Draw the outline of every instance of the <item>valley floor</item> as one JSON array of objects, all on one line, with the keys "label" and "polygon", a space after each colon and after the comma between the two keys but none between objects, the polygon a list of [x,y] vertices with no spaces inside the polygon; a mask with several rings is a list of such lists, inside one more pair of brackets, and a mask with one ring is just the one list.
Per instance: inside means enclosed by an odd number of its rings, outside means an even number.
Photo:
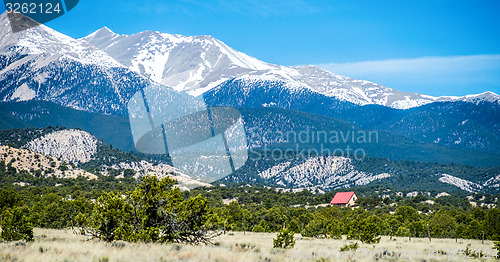
[{"label": "valley floor", "polygon": [[[375,245],[361,244],[356,252],[339,252],[340,247],[351,242],[346,240],[318,239],[302,238],[299,234],[295,235],[296,241],[295,248],[287,250],[272,248],[275,233],[230,232],[214,239],[214,245],[157,244],[131,243],[122,242],[108,243],[88,239],[69,230],[35,229],[35,241],[30,243],[18,242],[6,242],[0,243],[0,261],[138,261],[374,261],[383,254],[381,261],[499,261],[491,257],[493,244],[490,240],[482,244],[480,240],[468,240],[458,239],[458,243],[453,239],[434,239],[430,242],[424,238],[412,238],[411,242],[406,238],[398,237],[392,240],[387,237],[382,237],[381,242]],[[483,251],[489,258],[467,258],[466,254],[462,252],[456,253],[457,249],[464,250],[468,247],[470,249]]]}]

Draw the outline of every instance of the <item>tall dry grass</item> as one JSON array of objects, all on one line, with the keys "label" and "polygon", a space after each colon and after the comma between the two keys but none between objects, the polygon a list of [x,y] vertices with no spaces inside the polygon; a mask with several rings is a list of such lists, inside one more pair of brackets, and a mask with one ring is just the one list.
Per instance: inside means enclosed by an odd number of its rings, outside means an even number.
[{"label": "tall dry grass", "polygon": [[[346,240],[319,239],[303,238],[298,234],[295,236],[297,241],[294,249],[286,250],[272,248],[273,240],[275,233],[255,233],[231,232],[214,239],[214,245],[159,244],[143,243],[130,243],[122,242],[106,243],[89,239],[83,236],[74,234],[69,230],[35,229],[35,241],[30,243],[16,242],[6,242],[0,243],[0,261],[137,261],[285,261],[376,261],[376,257],[387,251],[379,261],[499,261],[492,258],[479,258],[471,259],[458,255],[454,257],[449,254],[450,249],[492,249],[493,243],[486,240],[484,245],[478,240],[466,240],[460,239],[456,242],[452,239],[434,239],[430,242],[423,238],[412,238],[411,242],[406,238],[398,238],[391,240],[387,237],[382,237],[381,243],[374,245],[361,244],[357,253],[339,252],[340,247],[353,242]],[[394,254],[388,258],[390,252]]]}]

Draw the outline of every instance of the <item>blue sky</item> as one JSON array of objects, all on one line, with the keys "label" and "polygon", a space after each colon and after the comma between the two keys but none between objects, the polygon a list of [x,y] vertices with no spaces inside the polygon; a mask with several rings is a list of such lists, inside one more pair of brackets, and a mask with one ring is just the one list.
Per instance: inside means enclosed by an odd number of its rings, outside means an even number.
[{"label": "blue sky", "polygon": [[131,34],[146,30],[154,30],[181,35],[212,35],[235,49],[267,62],[285,65],[319,65],[336,73],[376,82],[399,90],[417,92],[433,95],[462,95],[487,91],[500,92],[500,0],[319,0],[313,1],[291,0],[284,1],[270,0],[174,0],[170,1],[150,0],[112,0],[102,1],[80,0],[79,4],[65,15],[46,24],[52,28],[76,38],[82,37],[104,26],[120,34]]}]

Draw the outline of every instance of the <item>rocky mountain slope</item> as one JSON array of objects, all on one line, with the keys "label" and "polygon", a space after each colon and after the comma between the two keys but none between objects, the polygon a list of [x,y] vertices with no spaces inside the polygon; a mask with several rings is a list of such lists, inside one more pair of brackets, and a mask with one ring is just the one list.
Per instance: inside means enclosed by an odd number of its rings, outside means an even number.
[{"label": "rocky mountain slope", "polygon": [[103,166],[103,173],[107,175],[109,168],[119,170],[131,170],[135,171],[135,178],[138,178],[144,175],[155,175],[161,177],[169,176],[177,181],[181,187],[181,189],[190,189],[202,186],[210,188],[211,184],[206,183],[193,179],[189,176],[183,173],[179,170],[169,165],[162,163],[152,163],[143,159],[142,161],[130,162],[121,162],[108,167],[109,166]]},{"label": "rocky mountain slope", "polygon": [[283,186],[304,187],[316,187],[320,186],[323,190],[344,187],[348,187],[366,185],[373,181],[382,179],[392,176],[387,173],[375,174],[360,172],[351,164],[352,160],[350,158],[334,156],[329,156],[325,157],[311,157],[299,164],[294,165],[291,161],[287,161],[258,173],[261,178],[272,181],[277,185]]},{"label": "rocky mountain slope", "polygon": [[11,170],[13,172],[24,172],[35,176],[46,177],[54,176],[60,178],[76,178],[79,176],[87,177],[89,179],[96,179],[97,176],[82,169],[76,167],[58,159],[58,158],[47,155],[37,153],[27,149],[19,149],[6,146],[0,146],[0,161],[7,165],[6,166],[7,170]]},{"label": "rocky mountain slope", "polygon": [[97,151],[98,139],[87,132],[73,129],[63,130],[54,132],[33,140],[26,144],[25,146],[33,152],[53,156],[61,159],[64,161],[72,163],[79,162],[84,163],[90,161]]},{"label": "rocky mountain slope", "polygon": [[132,176],[137,179],[144,175],[155,175],[159,177],[168,176],[178,181],[178,185],[183,189],[189,189],[201,186],[210,186],[210,184],[203,183],[192,179],[180,171],[167,164],[160,163],[111,148],[90,133],[80,130],[60,128],[45,128],[41,129],[32,128],[28,129],[16,129],[0,131],[1,160],[5,161],[6,167],[12,166],[19,172],[23,170],[31,175],[54,175],[61,178],[75,178],[80,175],[94,179],[99,178],[96,174],[119,177]]},{"label": "rocky mountain slope", "polygon": [[[440,182],[445,183],[456,186],[457,187],[464,191],[469,192],[480,192],[483,187],[483,186],[480,185],[476,183],[447,174],[441,174],[441,177],[437,180]],[[490,187],[494,187],[494,184],[493,186]]]},{"label": "rocky mountain slope", "polygon": [[262,157],[258,158],[250,156],[247,165],[241,170],[223,179],[223,181],[234,183],[242,183],[259,184],[273,187],[318,189],[323,191],[327,191],[335,189],[369,185],[379,185],[400,190],[419,190],[479,192],[497,192],[499,187],[500,167],[475,167],[450,164],[427,163],[408,161],[391,161],[387,159],[367,157],[361,160],[339,156],[307,156],[290,153],[281,157],[277,154],[253,151]]},{"label": "rocky mountain slope", "polygon": [[[371,105],[361,106],[336,100],[307,90],[290,91],[281,85],[268,85],[264,83],[255,86],[251,89],[244,89],[242,82],[234,81],[230,84],[218,86],[204,94],[205,101],[212,106],[222,106],[251,108],[254,112],[264,107],[289,109],[297,111],[320,115],[342,120],[367,130],[381,130],[413,138],[428,143],[472,150],[486,151],[497,154],[500,144],[500,104],[483,101],[474,103],[466,102],[439,102],[405,110],[399,110],[377,105]],[[304,99],[295,99],[299,97]]]},{"label": "rocky mountain slope", "polygon": [[[490,131],[490,126],[483,124],[493,119],[492,113],[484,113],[485,117],[477,117],[483,113],[479,112],[462,118],[470,119],[465,126],[459,125],[463,121],[459,113],[445,115],[451,118],[435,123],[439,118],[438,114],[444,115],[446,111],[437,110],[428,118],[435,122],[424,121],[419,125],[417,112],[403,111],[406,115],[396,115],[404,125],[385,132],[378,126],[387,121],[372,117],[383,114],[375,110],[354,105],[354,107],[345,110],[341,115],[355,119],[371,118],[377,126],[366,129],[349,123],[333,118],[291,110],[273,108],[239,109],[245,123],[245,130],[250,150],[265,146],[269,148],[282,148],[294,150],[311,149],[321,150],[321,147],[332,152],[336,149],[346,149],[348,145],[352,150],[363,149],[368,156],[383,157],[395,160],[408,160],[429,162],[454,163],[482,166],[498,166],[500,158],[495,150],[500,144]],[[128,119],[115,116],[107,116],[79,111],[40,101],[27,101],[16,103],[0,103],[0,115],[17,116],[10,123],[21,123],[17,125],[0,125],[1,129],[29,127],[62,126],[81,129],[96,135],[107,144],[124,151],[135,151]],[[285,135],[298,135],[302,132],[309,136],[326,133],[326,142],[322,136],[319,141],[311,139],[302,142]],[[342,135],[357,138],[363,134],[367,134],[367,141],[353,142],[349,139],[343,142]],[[422,137],[413,138],[404,133],[407,128],[418,134]],[[471,107],[454,109],[467,114],[474,112]],[[445,137],[448,131],[453,132],[449,139],[443,139],[436,143],[436,137]],[[29,140],[25,137],[19,146],[24,146]],[[459,138],[463,139],[459,145],[451,142]],[[7,137],[5,141],[15,141],[17,137]],[[362,125],[373,125],[370,121]],[[473,104],[466,103],[463,105],[472,106]],[[492,126],[496,121],[490,121]],[[453,126],[459,128],[454,131]],[[412,118],[416,121],[407,121]],[[448,142],[454,145],[449,147]],[[466,137],[464,131],[468,132]]]},{"label": "rocky mountain slope", "polygon": [[[500,146],[500,141],[493,137],[489,130],[494,130],[484,122],[488,120],[470,114],[471,126],[467,127],[457,125],[457,129],[453,128],[455,123],[461,124],[454,116],[461,116],[457,113],[437,124],[427,122],[421,117],[421,125],[417,125],[419,119],[417,114],[408,115],[397,123],[409,123],[401,130],[391,130],[385,131],[381,128],[365,129],[337,119],[293,110],[286,110],[274,108],[260,108],[258,109],[239,109],[244,117],[247,139],[250,150],[267,147],[267,150],[291,150],[295,152],[303,152],[309,150],[313,152],[329,154],[342,154],[347,155],[349,147],[351,156],[356,152],[367,156],[388,158],[394,160],[407,160],[429,162],[468,164],[478,166],[500,166],[500,156],[494,150]],[[456,133],[438,143],[432,140],[433,137],[445,137],[446,131]],[[461,138],[461,144],[446,145],[453,138]],[[406,129],[422,134],[422,138],[414,138],[407,134],[413,134]],[[354,109],[350,109],[352,117],[357,117],[363,113]],[[414,122],[407,121],[413,116]],[[462,112],[474,112],[458,109]],[[439,116],[431,119],[437,121]],[[469,136],[465,134],[474,134],[477,136]],[[493,115],[488,114],[491,121]],[[399,115],[397,119],[402,119]],[[425,137],[428,141],[423,141]]]},{"label": "rocky mountain slope", "polygon": [[117,116],[113,116],[87,112],[66,107],[51,102],[31,100],[20,102],[0,102],[0,129],[8,129],[34,127],[38,128],[53,127],[64,127],[81,129],[91,133],[109,145],[115,146],[124,151],[135,151],[130,130],[130,124],[128,118]]},{"label": "rocky mountain slope", "polygon": [[[376,158],[366,157],[360,160],[341,156],[322,156],[293,153],[281,147],[282,152],[288,152],[286,156],[277,154],[271,150],[267,152],[257,150],[251,150],[247,164],[234,174],[215,182],[255,183],[269,186],[326,191],[341,188],[380,184],[398,189],[411,189],[478,192],[492,192],[499,189],[500,167],[475,167],[452,164],[444,164],[404,161],[391,161],[385,158]],[[50,176],[74,178],[80,175],[94,179],[99,175],[119,177],[140,177],[147,174],[161,176],[169,176],[178,181],[181,188],[186,190],[201,186],[211,186],[196,180],[165,163],[160,163],[114,149],[107,146],[88,133],[78,130],[58,129],[54,131],[39,129],[29,129],[22,132],[12,130],[0,131],[1,143],[15,145],[16,141],[27,146],[32,146],[36,149],[44,149],[43,153],[49,153],[54,155],[47,155],[34,152],[27,148],[21,149],[2,145],[0,162],[8,170],[39,176]],[[76,156],[81,157],[79,153],[81,148],[94,148],[93,143],[97,143],[97,149],[88,162],[77,162],[70,164],[62,159],[72,159]],[[46,148],[37,146],[44,140],[52,146]],[[67,143],[73,140],[77,143]]]}]

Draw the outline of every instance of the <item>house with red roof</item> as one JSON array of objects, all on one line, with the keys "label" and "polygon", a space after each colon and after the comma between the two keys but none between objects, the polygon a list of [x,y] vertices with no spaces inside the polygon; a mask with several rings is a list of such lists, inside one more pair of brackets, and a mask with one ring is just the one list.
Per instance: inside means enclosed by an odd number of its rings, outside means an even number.
[{"label": "house with red roof", "polygon": [[356,204],[355,203],[355,202],[358,198],[355,192],[351,191],[352,192],[337,192],[329,204],[334,205],[341,207],[350,207]]}]

